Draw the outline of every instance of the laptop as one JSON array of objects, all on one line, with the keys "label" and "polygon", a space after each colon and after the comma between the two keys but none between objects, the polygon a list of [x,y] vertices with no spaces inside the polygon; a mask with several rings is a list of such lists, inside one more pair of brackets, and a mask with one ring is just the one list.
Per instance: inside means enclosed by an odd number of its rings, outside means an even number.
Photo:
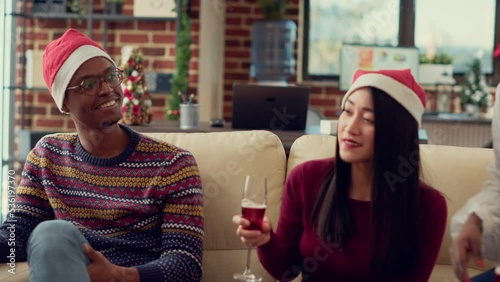
[{"label": "laptop", "polygon": [[310,87],[298,86],[276,86],[253,84],[233,84],[232,129],[255,129],[278,130],[293,130],[300,131],[305,130],[309,100]]}]

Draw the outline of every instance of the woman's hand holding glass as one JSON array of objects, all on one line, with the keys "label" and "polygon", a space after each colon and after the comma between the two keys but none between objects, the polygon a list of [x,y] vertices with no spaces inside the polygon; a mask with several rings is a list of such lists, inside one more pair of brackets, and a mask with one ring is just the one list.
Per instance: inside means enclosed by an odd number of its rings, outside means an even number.
[{"label": "woman's hand holding glass", "polygon": [[[246,178],[241,201],[242,215],[233,217],[233,222],[239,225],[237,232],[245,237],[238,235],[247,246],[247,256],[245,269],[243,273],[237,273],[233,275],[234,280],[249,282],[260,282],[263,280],[260,276],[253,273],[250,267],[252,248],[270,240],[270,225],[268,224],[268,220],[264,220],[265,211],[267,206],[267,178],[253,177],[247,175]],[[266,233],[262,233],[265,225],[268,230]],[[265,236],[261,236],[267,233],[267,240]]]},{"label": "woman's hand holding glass", "polygon": [[240,215],[233,216],[233,221],[238,227],[236,231],[236,234],[247,247],[256,247],[261,246],[265,244],[270,241],[271,235],[272,226],[269,218],[265,216],[262,222],[261,229],[253,230],[249,229],[250,225],[250,221],[244,218]]}]

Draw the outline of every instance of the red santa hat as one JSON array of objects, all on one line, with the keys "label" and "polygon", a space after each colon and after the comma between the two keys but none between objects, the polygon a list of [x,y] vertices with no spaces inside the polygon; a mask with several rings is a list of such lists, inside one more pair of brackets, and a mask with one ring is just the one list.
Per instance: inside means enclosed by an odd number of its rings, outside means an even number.
[{"label": "red santa hat", "polygon": [[410,69],[405,69],[403,70],[383,70],[371,71],[359,70],[354,74],[352,85],[342,99],[341,107],[343,109],[349,95],[358,89],[365,87],[375,87],[385,92],[400,104],[413,116],[420,126],[421,122],[421,118],[425,110],[426,98],[426,93],[416,81],[412,74]]},{"label": "red santa hat", "polygon": [[68,29],[61,37],[48,44],[42,58],[44,80],[58,108],[63,112],[62,108],[65,92],[71,79],[80,66],[89,59],[96,57],[104,57],[114,64],[114,62],[104,49],[96,42],[74,29]]}]

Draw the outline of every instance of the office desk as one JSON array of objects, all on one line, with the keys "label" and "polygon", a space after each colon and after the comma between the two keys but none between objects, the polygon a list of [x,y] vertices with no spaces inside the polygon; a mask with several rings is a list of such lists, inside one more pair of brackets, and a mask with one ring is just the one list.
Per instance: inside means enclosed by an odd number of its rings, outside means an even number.
[{"label": "office desk", "polygon": [[[222,132],[237,131],[241,129],[232,129],[230,123],[226,123],[224,127],[210,127],[209,122],[201,122],[199,128],[186,130],[180,128],[179,121],[163,120],[154,120],[149,124],[141,126],[132,126],[130,127],[139,132],[170,132],[168,133],[179,132],[187,133],[196,132]],[[287,156],[294,141],[301,136],[307,134],[321,134],[318,126],[309,126],[303,131],[281,131],[277,130],[271,131],[279,137],[285,149]],[[420,129],[419,134],[420,143],[425,144],[427,143],[427,135],[424,129]]]},{"label": "office desk", "polygon": [[481,147],[488,146],[492,140],[492,136],[491,119],[470,117],[468,114],[457,114],[441,113],[435,114],[429,113],[424,115],[422,121],[422,126],[426,131],[428,135],[429,144],[468,147]]}]

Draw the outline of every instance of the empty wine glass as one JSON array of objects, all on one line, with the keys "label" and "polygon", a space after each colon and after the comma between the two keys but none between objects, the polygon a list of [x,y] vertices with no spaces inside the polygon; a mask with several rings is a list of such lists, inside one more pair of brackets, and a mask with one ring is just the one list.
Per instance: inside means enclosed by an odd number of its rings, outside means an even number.
[{"label": "empty wine glass", "polygon": [[[264,216],[267,204],[267,178],[247,175],[246,177],[242,200],[241,199],[242,213],[242,217],[250,221],[250,225],[244,229],[253,230],[261,230]],[[239,281],[254,282],[258,282],[262,281],[262,278],[252,272],[250,266],[252,246],[248,246],[245,272],[232,275],[234,279]]]}]

